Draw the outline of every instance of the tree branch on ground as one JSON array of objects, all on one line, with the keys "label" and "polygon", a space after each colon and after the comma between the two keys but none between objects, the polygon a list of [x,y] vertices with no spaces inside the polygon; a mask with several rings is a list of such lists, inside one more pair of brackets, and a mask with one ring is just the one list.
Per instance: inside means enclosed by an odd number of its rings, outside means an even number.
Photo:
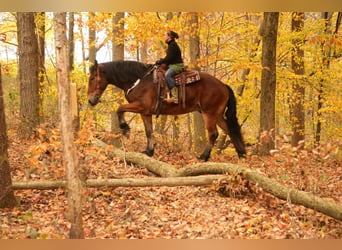
[{"label": "tree branch on ground", "polygon": [[[252,170],[241,166],[229,163],[220,163],[210,162],[188,165],[178,169],[174,166],[147,156],[145,154],[133,152],[125,152],[119,149],[113,148],[109,149],[109,145],[97,139],[96,145],[107,149],[109,154],[113,157],[118,157],[127,162],[144,167],[155,174],[164,178],[149,178],[137,179],[133,178],[111,179],[90,179],[85,182],[85,187],[135,187],[158,186],[187,186],[212,185],[216,180],[219,184],[223,180],[227,179],[227,175],[240,175],[262,188],[265,192],[269,193],[278,198],[294,204],[302,205],[308,208],[315,210],[338,220],[342,220],[342,205],[335,202],[328,198],[321,198],[311,193],[302,191],[284,186],[276,181]],[[28,182],[13,182],[13,189],[45,189],[66,188],[66,181],[30,181]]]}]

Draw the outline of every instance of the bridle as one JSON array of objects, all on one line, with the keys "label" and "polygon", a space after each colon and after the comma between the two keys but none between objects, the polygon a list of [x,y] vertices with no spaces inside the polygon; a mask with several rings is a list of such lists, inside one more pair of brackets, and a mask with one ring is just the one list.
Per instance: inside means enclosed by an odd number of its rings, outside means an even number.
[{"label": "bridle", "polygon": [[100,80],[100,76],[99,67],[97,64],[97,77],[98,83]]}]

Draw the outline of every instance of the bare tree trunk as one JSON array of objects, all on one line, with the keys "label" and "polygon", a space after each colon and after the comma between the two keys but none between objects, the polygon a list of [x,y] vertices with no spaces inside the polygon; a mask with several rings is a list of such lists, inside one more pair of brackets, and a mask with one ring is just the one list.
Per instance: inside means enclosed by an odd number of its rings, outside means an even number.
[{"label": "bare tree trunk", "polygon": [[[85,41],[86,39],[83,28],[80,29],[81,41],[82,54],[83,68],[84,66],[83,71],[86,76],[87,72],[86,63],[85,64],[86,60],[86,50],[85,46],[86,47],[85,43],[86,43]],[[82,21],[83,19],[83,14],[81,13],[80,13]]]},{"label": "bare tree trunk", "polygon": [[[315,145],[319,145],[321,140],[322,124],[322,115],[321,111],[323,107],[325,101],[324,94],[324,81],[325,80],[321,79],[319,84],[318,91],[317,117],[317,121],[315,135]],[[330,57],[331,50],[330,46],[326,45],[327,41],[323,41],[321,45],[322,60],[321,69],[321,70],[324,75],[325,70],[329,69],[330,65],[331,55]],[[333,12],[322,12],[322,18],[325,22],[324,31],[325,34],[331,34],[331,21],[333,14]],[[328,49],[325,48],[330,48]]]},{"label": "bare tree trunk", "polygon": [[[253,45],[250,49],[246,49],[246,53],[248,53],[248,61],[251,62],[256,57],[260,42],[260,37],[257,35],[255,35],[251,37],[251,42]],[[247,81],[247,78],[251,70],[250,67],[245,67],[247,68],[243,68],[242,71],[240,78],[242,82],[240,86],[237,89],[237,95],[242,96],[245,89],[245,85]],[[255,16],[252,14],[246,14],[246,18],[248,21],[249,22],[254,22],[256,26],[259,25],[260,25],[260,16]]]},{"label": "bare tree trunk", "polygon": [[39,67],[38,60],[39,56],[37,36],[35,32],[35,12],[18,12],[18,40],[19,62],[20,95],[20,109],[21,125],[18,133],[26,137],[31,135],[34,129],[39,123],[39,84],[38,77]]},{"label": "bare tree trunk", "polygon": [[[190,17],[191,17],[189,25],[192,29],[190,33],[191,34],[189,38],[190,56],[190,64],[194,66],[193,67],[194,69],[199,70],[199,68],[197,64],[197,62],[200,57],[200,40],[198,32],[198,13],[194,12],[190,12],[192,13],[189,13]],[[198,112],[193,112],[194,132],[194,151],[198,153],[198,152],[202,152],[206,145],[206,132],[202,115]]]},{"label": "bare tree trunk", "polygon": [[89,62],[93,64],[95,62],[96,58],[96,31],[92,23],[94,22],[95,13],[94,12],[90,12],[88,15],[89,21],[88,20],[89,34]]},{"label": "bare tree trunk", "polygon": [[0,66],[0,208],[11,208],[17,205],[17,203],[13,191],[11,176],[10,171],[10,167],[8,157],[8,140],[6,126],[5,111],[3,95],[2,81],[1,68],[1,63]]},{"label": "bare tree trunk", "polygon": [[[38,45],[39,57],[38,55],[39,79],[39,85],[40,93],[44,93],[43,92],[43,88],[42,88],[45,78],[46,74],[45,65],[45,26],[46,28],[45,19],[45,12],[38,12],[35,17],[37,25]],[[43,95],[41,94],[39,100],[39,104],[41,112],[40,113],[44,114],[43,99]],[[41,117],[42,121],[45,117]]]},{"label": "bare tree trunk", "polygon": [[[112,55],[113,60],[124,60],[124,19],[125,13],[123,12],[117,12],[113,18],[112,24],[113,26],[113,33],[112,44],[113,48]],[[121,135],[121,130],[119,126],[119,123],[117,115],[116,110],[111,112],[111,132],[116,135]],[[113,95],[115,96],[117,104],[120,105],[124,102],[123,97],[121,97],[121,90],[118,88],[113,88]],[[121,146],[121,136],[117,137],[113,137],[111,142],[114,146],[119,147]]]},{"label": "bare tree trunk", "polygon": [[[304,108],[305,88],[303,81],[301,79],[297,79],[292,85],[292,94],[290,98],[290,109],[292,129],[293,134],[292,139],[292,146],[297,146],[298,142],[305,139],[305,112]],[[304,44],[304,37],[301,39],[295,39],[292,41],[294,48],[292,54],[292,60],[291,60],[293,72],[297,75],[304,75],[305,72],[304,67],[304,50],[301,48]],[[292,15],[292,32],[302,32],[304,25],[304,12],[294,12]]]},{"label": "bare tree trunk", "polygon": [[[111,179],[90,179],[86,180],[86,186],[90,188],[113,187],[136,187],[167,186],[171,187],[178,186],[196,186],[209,185],[221,179],[226,178],[226,176],[216,175],[205,175],[203,176],[175,177],[168,177],[162,178],[158,177],[140,178],[133,178]],[[44,181],[29,181],[13,182],[13,189],[16,190],[34,189],[43,190],[48,190],[61,188],[65,188],[67,184],[66,181]]]},{"label": "bare tree trunk", "polygon": [[270,150],[274,148],[275,144],[274,138],[275,122],[275,105],[276,83],[276,54],[277,36],[279,12],[264,12],[264,21],[263,26],[261,30],[262,40],[262,62],[261,89],[260,112],[260,137],[259,154],[264,155],[268,155]]},{"label": "bare tree trunk", "polygon": [[66,23],[66,13],[55,13],[54,20],[56,53],[57,57],[57,75],[59,100],[61,124],[61,136],[63,148],[63,159],[66,170],[68,194],[68,216],[71,223],[71,227],[69,237],[72,238],[84,238],[84,235],[82,221],[82,184],[79,175],[79,161],[74,143],[74,135],[72,127],[72,117],[70,99],[70,90],[68,68],[69,70],[68,61],[67,41],[66,32],[67,28]]},{"label": "bare tree trunk", "polygon": [[[68,72],[71,72],[74,68],[74,50],[75,46],[74,41],[74,12],[69,12],[68,17],[68,21],[69,25],[68,30],[68,60],[69,58],[68,65]],[[79,109],[78,104],[77,87],[76,83],[72,83],[70,84],[71,90],[71,103],[73,130],[75,134],[79,131],[80,127]]]},{"label": "bare tree trunk", "polygon": [[71,72],[74,68],[74,12],[69,12],[69,24],[68,37],[68,41],[69,59],[69,72]]},{"label": "bare tree trunk", "polygon": [[141,43],[140,50],[140,57],[139,61],[146,63],[147,63],[149,58],[148,57],[148,51],[147,53],[148,47],[148,42],[149,41],[145,40]]}]

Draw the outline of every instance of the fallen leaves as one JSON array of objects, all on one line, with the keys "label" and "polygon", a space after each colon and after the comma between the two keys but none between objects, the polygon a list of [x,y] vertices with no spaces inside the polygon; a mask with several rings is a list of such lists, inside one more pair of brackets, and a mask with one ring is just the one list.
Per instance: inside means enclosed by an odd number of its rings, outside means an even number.
[{"label": "fallen leaves", "polygon": [[[170,239],[294,239],[342,238],[342,223],[315,211],[280,200],[262,191],[259,187],[248,182],[241,175],[231,176],[227,175],[227,179],[206,187],[174,187],[116,188],[86,189],[84,193],[83,224],[86,238],[153,239],[159,238]],[[250,156],[247,160],[238,163],[243,166],[248,166],[254,170],[267,175],[286,185],[310,192],[342,202],[342,180],[338,171],[342,169],[342,164],[334,155],[337,149],[335,145],[309,150],[294,149],[285,144],[269,157]],[[70,226],[66,218],[67,201],[64,190],[56,190],[40,191],[34,190],[16,192],[22,203],[18,208],[12,210],[0,209],[0,238],[24,239],[28,238],[45,239],[67,238]],[[60,154],[60,147],[58,143],[58,132],[41,131],[36,141],[32,140],[24,143],[12,137],[10,151],[12,172],[14,180],[31,179],[63,179],[65,174]],[[109,156],[108,150],[95,147],[90,140],[96,136],[91,124],[88,133],[82,131],[78,144],[81,160],[81,165],[85,168],[89,178],[121,178],[125,177],[148,178],[151,174],[145,169]],[[170,153],[162,150],[169,148],[159,145],[155,157],[167,161],[179,167],[198,161],[194,155],[182,152]],[[143,132],[125,143],[126,150],[137,151],[145,141]],[[212,154],[212,161],[237,163],[236,156]],[[36,158],[35,165],[20,156]],[[48,149],[51,155],[43,154],[43,159],[39,159],[40,154]],[[43,137],[49,141],[42,142]]]}]

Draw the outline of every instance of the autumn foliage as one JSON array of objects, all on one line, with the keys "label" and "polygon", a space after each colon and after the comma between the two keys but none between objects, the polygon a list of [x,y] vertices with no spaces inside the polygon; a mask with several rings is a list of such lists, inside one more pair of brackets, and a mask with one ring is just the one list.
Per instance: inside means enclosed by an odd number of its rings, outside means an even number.
[{"label": "autumn foliage", "polygon": [[[96,12],[92,18],[88,13],[74,12],[74,34],[75,54],[73,70],[70,74],[70,81],[77,84],[80,129],[75,136],[75,144],[83,177],[100,180],[129,178],[146,179],[158,176],[141,166],[127,161],[125,157],[116,157],[111,153],[115,147],[111,145],[114,138],[119,139],[122,152],[141,152],[145,146],[145,134],[142,122],[136,114],[127,114],[127,119],[132,130],[129,140],[111,131],[111,113],[117,109],[119,100],[123,100],[122,93],[106,90],[99,105],[94,108],[88,106],[86,98],[89,48],[95,47],[98,62],[111,60],[112,41],[124,43],[125,59],[136,60],[152,63],[165,55],[165,45],[162,39],[164,31],[171,29],[180,34],[179,43],[184,54],[186,64],[212,74],[233,88],[238,100],[238,116],[248,148],[248,154],[245,160],[238,159],[228,139],[220,141],[212,153],[211,162],[236,164],[266,176],[286,186],[310,193],[342,205],[342,153],[342,106],[341,91],[342,49],[341,32],[337,24],[341,14],[334,12],[326,19],[322,19],[321,13],[307,13],[303,30],[296,32],[291,31],[292,13],[279,13],[276,67],[276,127],[269,131],[259,131],[261,74],[261,41],[259,32],[263,13],[208,12],[198,13],[198,24],[189,25],[193,13],[133,12],[125,14],[122,20],[124,29],[122,33],[113,33],[113,13]],[[342,222],[317,211],[276,198],[263,190],[257,183],[253,183],[240,174],[226,174],[226,178],[206,186],[85,188],[83,192],[83,226],[85,238],[153,239],[157,238],[198,239],[338,239],[342,237]],[[19,110],[20,94],[16,53],[17,30],[15,14],[2,12],[1,17],[0,56],[7,128],[9,161],[13,183],[27,181],[58,181],[66,179],[59,123],[58,93],[57,88],[52,13],[45,13],[45,42],[46,54],[43,78],[39,91],[39,109],[40,123],[29,137],[22,137],[18,131],[21,125]],[[70,227],[67,217],[67,193],[64,188],[50,190],[14,190],[20,205],[12,209],[0,209],[0,238],[7,239],[57,239],[68,238]],[[191,115],[182,115],[175,120],[171,117],[161,117],[155,120],[159,133],[155,133],[157,145],[153,159],[180,169],[186,166],[200,163],[193,149],[193,135],[194,125]],[[291,145],[292,135],[290,106],[299,99],[293,98],[293,83],[306,88],[303,103],[305,114],[305,138],[295,146]],[[295,74],[291,66],[294,38],[305,42],[301,46],[305,53],[303,58],[305,65],[305,73],[301,75]],[[189,39],[196,27],[200,41],[200,58],[195,62],[189,62]],[[268,156],[257,155],[258,144],[272,139],[275,145]],[[89,27],[96,31],[96,40],[88,44]],[[103,147],[98,145],[98,139],[111,146]],[[42,25],[37,13],[36,26]]]}]

